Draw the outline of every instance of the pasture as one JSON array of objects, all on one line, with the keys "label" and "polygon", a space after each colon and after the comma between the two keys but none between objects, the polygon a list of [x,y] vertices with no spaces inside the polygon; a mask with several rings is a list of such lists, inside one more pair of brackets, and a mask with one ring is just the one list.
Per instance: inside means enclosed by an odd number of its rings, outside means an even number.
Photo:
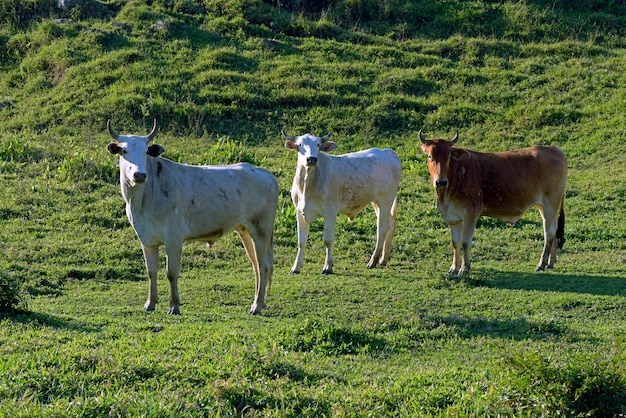
[{"label": "pasture", "polygon": [[[626,7],[617,2],[514,1],[298,1],[222,0],[86,1],[67,12],[56,10],[56,0],[0,1],[0,279],[3,285],[19,283],[21,303],[15,311],[0,314],[0,416],[22,417],[177,416],[294,416],[624,416],[626,409],[626,174],[623,161],[626,113]],[[154,312],[142,312],[148,285],[139,243],[128,222],[120,193],[117,159],[107,153],[106,120],[111,118],[119,132],[146,134],[157,117],[160,126],[154,142],[165,147],[165,158],[191,164],[221,164],[244,161],[269,169],[279,181],[280,195],[275,228],[275,271],[267,302],[270,309],[257,316],[247,315],[254,293],[253,271],[236,234],[227,235],[209,249],[201,243],[185,244],[180,278],[181,316],[167,316],[168,286],[162,267],[159,282],[161,301]],[[534,145],[557,145],[567,154],[569,168],[565,205],[565,245],[553,270],[534,272],[543,242],[540,215],[532,209],[513,228],[486,217],[479,220],[474,238],[471,275],[459,278],[446,275],[452,258],[449,230],[438,211],[417,132],[422,127],[427,137],[450,137],[459,129],[459,146],[481,151],[500,151]],[[281,129],[293,135],[332,132],[340,154],[373,146],[394,148],[402,162],[396,234],[388,266],[366,270],[376,237],[375,214],[369,207],[351,223],[340,215],[336,226],[333,275],[323,275],[322,222],[313,222],[301,274],[288,275],[296,254],[296,220],[289,194],[296,156],[285,149]]]}]

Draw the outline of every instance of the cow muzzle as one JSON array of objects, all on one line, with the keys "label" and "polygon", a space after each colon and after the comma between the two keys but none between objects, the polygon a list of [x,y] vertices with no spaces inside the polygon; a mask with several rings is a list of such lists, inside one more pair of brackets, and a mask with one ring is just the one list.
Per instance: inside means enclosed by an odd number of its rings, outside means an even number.
[{"label": "cow muzzle", "polygon": [[317,164],[318,158],[316,157],[307,157],[306,160],[306,165],[309,166],[316,166]]},{"label": "cow muzzle", "polygon": [[143,172],[137,172],[133,174],[133,179],[134,183],[136,183],[140,184],[145,182],[147,178],[147,174]]},{"label": "cow muzzle", "polygon": [[442,179],[438,180],[435,180],[434,184],[435,188],[447,188],[448,186],[448,180]]}]

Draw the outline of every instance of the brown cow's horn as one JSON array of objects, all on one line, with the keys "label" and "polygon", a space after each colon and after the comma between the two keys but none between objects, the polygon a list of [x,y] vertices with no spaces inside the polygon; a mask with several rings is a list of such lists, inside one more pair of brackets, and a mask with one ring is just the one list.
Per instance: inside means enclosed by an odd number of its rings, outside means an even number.
[{"label": "brown cow's horn", "polygon": [[281,134],[287,139],[292,140],[296,140],[296,137],[292,136],[291,136],[287,134],[283,131],[281,129]]},{"label": "brown cow's horn", "polygon": [[331,136],[332,135],[329,131],[329,133],[323,137],[321,137],[321,142],[323,143],[327,141]]},{"label": "brown cow's horn", "polygon": [[458,132],[458,128],[456,131],[456,135],[454,137],[450,142],[452,143],[450,144],[455,144],[457,141],[459,136]]},{"label": "brown cow's horn", "polygon": [[156,134],[157,130],[157,120],[155,117],[153,121],[153,126],[152,130],[148,136],[147,135],[148,142],[152,140]]},{"label": "brown cow's horn", "polygon": [[119,140],[119,135],[115,132],[111,126],[111,119],[107,120],[107,128],[108,132],[113,139],[118,140]]},{"label": "brown cow's horn", "polygon": [[421,128],[418,132],[419,138],[422,143],[426,144],[427,140],[423,137],[422,130]]}]

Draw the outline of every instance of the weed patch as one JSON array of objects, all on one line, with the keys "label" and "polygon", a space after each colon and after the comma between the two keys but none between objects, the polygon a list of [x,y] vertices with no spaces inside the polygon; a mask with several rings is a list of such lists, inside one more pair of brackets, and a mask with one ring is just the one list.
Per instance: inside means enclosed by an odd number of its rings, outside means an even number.
[{"label": "weed patch", "polygon": [[291,330],[282,341],[282,345],[291,350],[303,352],[316,352],[328,355],[369,354],[374,354],[383,350],[386,345],[385,341],[364,330],[354,329],[348,329],[327,324],[318,321],[306,320],[304,324],[295,330]]},{"label": "weed patch", "polygon": [[517,377],[513,383],[513,388],[517,394],[515,402],[521,403],[516,408],[526,405],[539,403],[545,411],[558,412],[573,416],[589,415],[600,416],[614,416],[624,413],[624,405],[626,401],[626,384],[623,367],[623,354],[614,354],[608,359],[590,358],[586,356],[576,356],[568,361],[555,361],[536,352],[525,352],[510,358],[509,362]]}]

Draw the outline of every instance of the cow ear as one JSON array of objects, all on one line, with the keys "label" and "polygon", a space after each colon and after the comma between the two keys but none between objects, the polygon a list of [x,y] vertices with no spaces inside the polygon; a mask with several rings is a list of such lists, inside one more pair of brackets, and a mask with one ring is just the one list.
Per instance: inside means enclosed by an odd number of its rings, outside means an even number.
[{"label": "cow ear", "polygon": [[456,148],[452,148],[451,151],[451,159],[459,161],[469,159],[471,156],[469,152],[467,150],[463,149]]},{"label": "cow ear", "polygon": [[328,152],[337,149],[337,147],[338,147],[336,143],[331,141],[327,141],[323,143],[322,142],[320,149],[321,151]]},{"label": "cow ear", "polygon": [[288,139],[285,143],[285,148],[288,148],[286,149],[291,150],[298,151],[298,147],[295,141]]},{"label": "cow ear", "polygon": [[108,144],[107,149],[112,155],[116,155],[121,153],[121,148],[117,143],[113,142],[112,142]]},{"label": "cow ear", "polygon": [[159,145],[153,144],[154,145],[150,145],[148,148],[147,154],[153,157],[157,157],[163,153],[165,152],[164,148]]}]

